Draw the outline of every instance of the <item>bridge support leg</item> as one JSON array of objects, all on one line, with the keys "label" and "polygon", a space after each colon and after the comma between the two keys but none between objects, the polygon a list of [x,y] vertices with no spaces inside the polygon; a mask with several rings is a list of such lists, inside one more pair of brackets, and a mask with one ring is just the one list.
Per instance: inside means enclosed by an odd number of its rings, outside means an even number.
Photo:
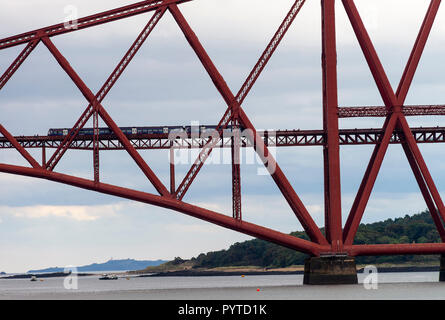
[{"label": "bridge support leg", "polygon": [[345,256],[338,256],[334,255],[332,256],[310,257],[305,261],[304,276],[303,283],[311,285],[321,285],[344,284],[357,284],[358,282],[355,260],[353,257]]},{"label": "bridge support leg", "polygon": [[445,254],[441,254],[440,259],[440,266],[439,281],[441,282],[445,282]]}]

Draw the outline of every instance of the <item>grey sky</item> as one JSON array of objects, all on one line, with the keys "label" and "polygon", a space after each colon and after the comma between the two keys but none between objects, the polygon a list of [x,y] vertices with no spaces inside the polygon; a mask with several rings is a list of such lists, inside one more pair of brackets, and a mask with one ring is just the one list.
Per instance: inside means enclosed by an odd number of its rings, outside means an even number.
[{"label": "grey sky", "polygon": [[[187,258],[209,250],[218,250],[248,237],[163,209],[147,206],[44,181],[0,174],[0,271],[18,271],[56,265],[79,265],[114,258],[168,259],[178,256]],[[103,104],[119,125],[185,125],[196,120],[215,125],[225,111],[224,102],[170,15],[166,14]],[[258,129],[321,129],[320,1],[307,0],[282,44],[244,103],[245,110]],[[180,7],[232,90],[235,94],[292,4],[292,0],[275,0],[273,6],[262,0],[195,0]],[[19,71],[0,93],[1,123],[15,135],[45,134],[50,127],[71,127],[88,103],[42,44],[38,46]],[[149,14],[53,38],[54,42],[93,91],[98,90],[150,17]],[[393,87],[397,86],[429,2],[424,0],[361,1],[356,0]],[[413,176],[399,146],[390,146],[363,221],[372,221],[414,213],[426,208]],[[382,102],[343,9],[338,0],[337,11],[339,105],[378,105]],[[0,3],[1,38],[63,21],[65,5],[77,6],[80,17],[130,3],[122,0],[95,1],[73,0],[67,1],[33,0],[13,0]],[[256,175],[257,165],[242,165],[243,215],[247,220],[286,232],[297,230],[300,226],[270,177]],[[277,160],[317,223],[323,225],[322,150],[315,147],[277,149]],[[445,52],[445,10],[441,8],[406,103],[411,104],[444,103],[445,93],[444,66],[440,64]],[[203,169],[184,200],[231,215],[230,165],[209,165]],[[154,190],[125,152],[101,153],[101,175],[105,181],[150,192]],[[341,148],[344,217],[348,212],[372,151],[372,146]],[[91,178],[92,157],[90,153],[70,151],[57,167],[59,171]],[[421,149],[441,192],[445,191],[444,150],[442,145],[422,145]],[[164,152],[141,152],[166,185],[168,181],[168,155]],[[340,123],[343,128],[380,127],[383,119],[349,120]],[[22,48],[13,48],[0,52],[0,70],[4,70]],[[408,118],[411,125],[443,125],[441,118]],[[1,151],[0,162],[25,164],[14,151]],[[178,166],[177,180],[182,178],[189,166]]]}]

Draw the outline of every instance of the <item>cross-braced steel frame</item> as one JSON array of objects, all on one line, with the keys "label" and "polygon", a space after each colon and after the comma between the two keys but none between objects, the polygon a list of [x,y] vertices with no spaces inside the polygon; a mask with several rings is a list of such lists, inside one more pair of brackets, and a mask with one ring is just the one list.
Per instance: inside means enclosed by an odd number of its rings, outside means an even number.
[{"label": "cross-braced steel frame", "polygon": [[[191,0],[148,0],[79,19],[74,27],[62,23],[0,40],[0,50],[20,45],[27,45],[0,78],[0,91],[41,41],[85,97],[88,105],[66,136],[62,138],[37,137],[19,138],[10,134],[4,126],[0,124],[1,148],[15,148],[31,166],[27,167],[0,163],[0,172],[39,178],[170,209],[246,234],[316,256],[323,254],[372,255],[399,254],[422,254],[445,253],[445,243],[355,245],[354,239],[389,144],[399,142],[402,146],[441,238],[445,242],[445,207],[417,144],[418,142],[440,142],[444,135],[441,128],[425,134],[424,141],[407,124],[406,115],[445,115],[445,106],[403,106],[435,19],[441,0],[432,0],[429,7],[396,92],[392,88],[375,49],[353,0],[341,0],[383,100],[384,107],[338,107],[335,0],[321,0],[322,33],[323,130],[305,132],[279,132],[274,135],[275,145],[322,145],[324,161],[325,235],[321,231],[267,147],[270,143],[269,132],[258,132],[241,106],[306,1],[296,0],[239,91],[234,95],[181,12],[178,5]],[[170,185],[168,189],[136,150],[145,148],[134,141],[158,140],[158,148],[172,150],[182,147],[162,137],[132,137],[125,135],[107,112],[102,102],[167,10],[170,12],[227,105],[226,109],[217,126],[220,137],[210,137],[193,144],[185,144],[185,148],[195,147],[200,149],[199,155],[177,188],[175,184],[175,167],[170,164]],[[154,11],[147,24],[99,91],[95,95],[72,67],[52,41],[53,37],[140,14]],[[245,221],[242,217],[241,188],[241,175],[239,163],[239,151],[240,147],[253,147],[265,165],[274,181],[309,237],[305,240]],[[232,181],[233,215],[229,216],[184,202],[184,197],[214,148],[230,146],[232,157]],[[341,214],[340,144],[353,144],[372,143],[375,147],[344,227]],[[125,149],[159,194],[153,194],[112,185],[101,182],[99,166],[99,150]],[[81,178],[55,171],[57,165],[69,148],[93,150],[94,179]],[[339,130],[339,118],[377,116],[386,118],[382,129],[359,130]],[[94,136],[88,140],[79,136],[80,130],[93,118]],[[37,162],[25,148],[42,147],[42,163]],[[112,136],[106,137],[99,135],[99,118],[112,130]],[[234,133],[228,145],[221,139],[222,133],[230,124]],[[247,137],[239,135],[239,127],[250,129]],[[46,161],[46,147],[56,148],[54,152]],[[146,149],[156,149],[145,142]]]}]

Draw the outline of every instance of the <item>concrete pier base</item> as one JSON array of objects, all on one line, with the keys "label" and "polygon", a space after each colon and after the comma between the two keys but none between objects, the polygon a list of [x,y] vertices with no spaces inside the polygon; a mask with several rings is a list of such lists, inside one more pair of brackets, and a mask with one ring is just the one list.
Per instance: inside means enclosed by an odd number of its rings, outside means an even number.
[{"label": "concrete pier base", "polygon": [[328,256],[314,257],[308,258],[305,262],[304,277],[303,284],[318,285],[345,284],[357,284],[358,282],[355,260],[353,257],[332,255],[334,256]]},{"label": "concrete pier base", "polygon": [[441,282],[445,282],[445,254],[441,254],[440,259],[440,266],[439,281]]}]

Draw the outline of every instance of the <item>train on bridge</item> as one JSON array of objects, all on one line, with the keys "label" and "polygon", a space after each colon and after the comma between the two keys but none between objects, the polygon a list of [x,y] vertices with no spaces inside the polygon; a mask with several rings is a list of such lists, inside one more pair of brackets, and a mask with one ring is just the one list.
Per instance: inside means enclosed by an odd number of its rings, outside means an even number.
[{"label": "train on bridge", "polygon": [[[122,132],[127,135],[159,134],[182,133],[193,134],[191,133],[200,134],[204,133],[207,131],[217,130],[218,127],[215,125],[203,125],[199,126],[154,126],[132,127],[121,127]],[[67,136],[71,130],[70,128],[51,128],[48,132],[48,136]],[[81,135],[90,136],[94,135],[94,128],[81,128],[78,134]],[[101,135],[112,135],[113,131],[107,127],[100,127],[98,134]],[[225,130],[232,131],[232,125],[228,125]],[[244,128],[240,127],[241,131]]]}]

